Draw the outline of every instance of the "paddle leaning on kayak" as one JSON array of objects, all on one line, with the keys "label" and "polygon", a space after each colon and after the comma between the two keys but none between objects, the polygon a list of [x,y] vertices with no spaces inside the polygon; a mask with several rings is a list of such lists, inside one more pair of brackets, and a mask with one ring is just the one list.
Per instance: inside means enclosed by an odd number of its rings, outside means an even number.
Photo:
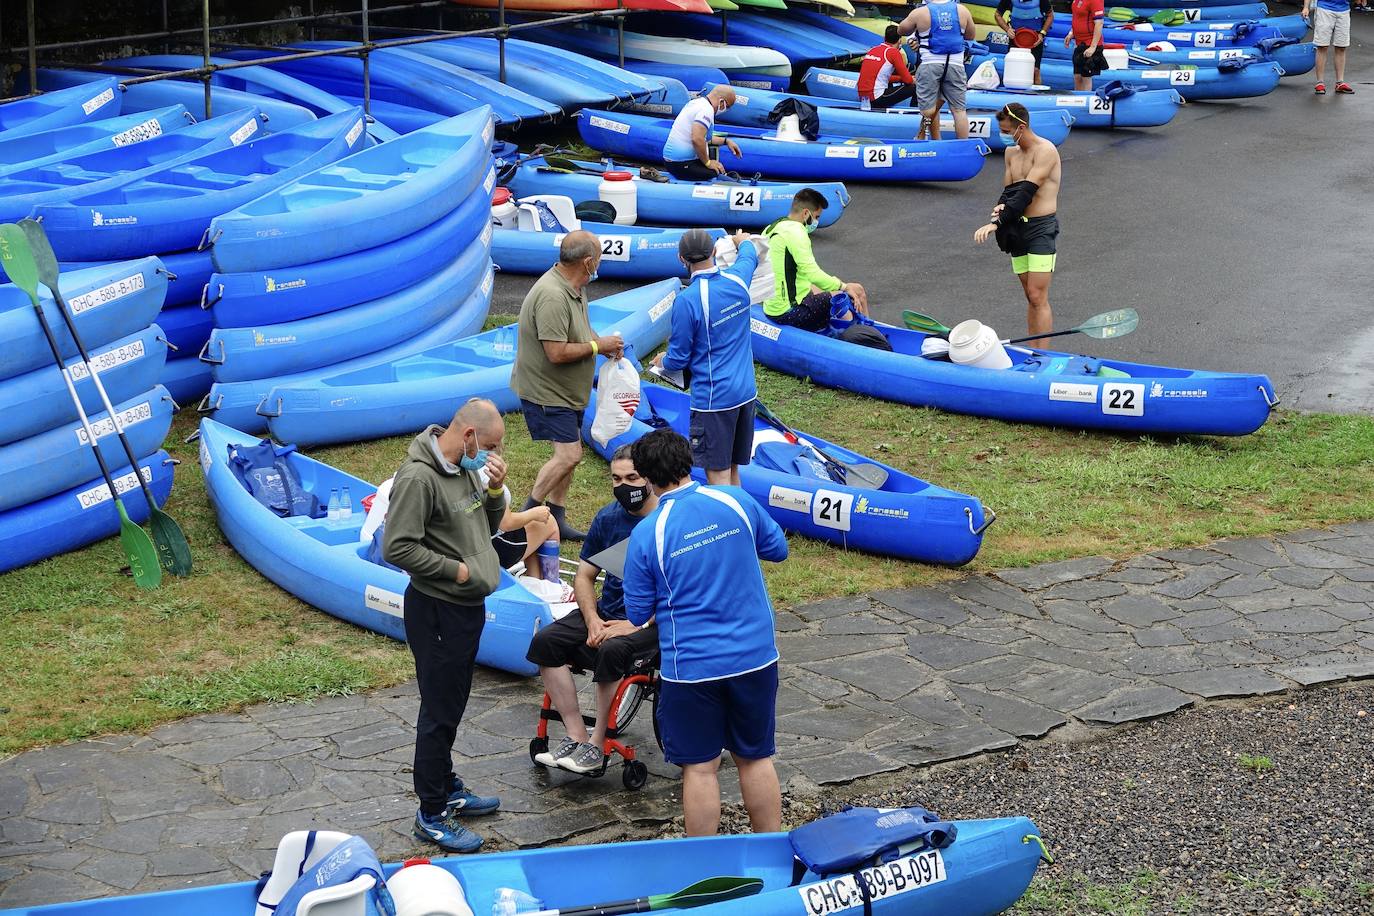
[{"label": "paddle leaning on kayak", "polygon": [[[1052,327],[1052,313],[1049,301],[1049,290],[1057,260],[1057,200],[1061,179],[1061,164],[1058,152],[1052,143],[1035,135],[1030,126],[1028,111],[1022,104],[1013,102],[1003,107],[997,114],[999,129],[1006,138],[1004,191],[990,214],[990,221],[974,232],[974,241],[980,244],[995,235],[999,248],[1012,256],[1012,267],[1020,282],[1027,301],[1027,325],[1030,335],[1049,333]],[[1043,346],[1043,340],[1032,340],[1031,346]]]}]

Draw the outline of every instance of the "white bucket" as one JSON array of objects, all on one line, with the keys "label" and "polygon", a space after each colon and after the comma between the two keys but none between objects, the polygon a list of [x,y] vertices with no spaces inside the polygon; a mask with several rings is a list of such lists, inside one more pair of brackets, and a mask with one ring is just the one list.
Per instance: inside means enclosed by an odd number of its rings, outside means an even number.
[{"label": "white bucket", "polygon": [[799,123],[799,117],[795,114],[782,117],[777,125],[776,139],[780,141],[793,142],[806,142],[806,138],[801,134]]},{"label": "white bucket", "polygon": [[1109,68],[1113,70],[1124,70],[1129,69],[1130,63],[1129,58],[1129,54],[1125,48],[1104,48],[1103,52]]},{"label": "white bucket", "polygon": [[518,224],[518,208],[510,191],[502,186],[495,189],[492,197],[491,216],[492,220],[499,228],[508,229],[516,229]]},{"label": "white bucket", "polygon": [[1035,67],[1034,56],[1031,50],[1023,48],[1010,48],[1006,54],[1003,70],[1003,83],[1007,88],[1018,89],[1029,89],[1034,83],[1034,71]]},{"label": "white bucket", "polygon": [[396,907],[396,916],[474,916],[467,903],[463,889],[457,878],[443,868],[429,864],[412,864],[402,868],[388,880],[387,885]]},{"label": "white bucket", "polygon": [[637,188],[632,173],[624,171],[609,171],[604,173],[598,187],[598,196],[601,201],[611,204],[616,210],[615,225],[633,225],[637,220]]},{"label": "white bucket", "polygon": [[949,334],[951,360],[958,364],[990,369],[1007,369],[1011,367],[1012,361],[1000,341],[994,329],[975,319],[968,319],[956,325]]}]

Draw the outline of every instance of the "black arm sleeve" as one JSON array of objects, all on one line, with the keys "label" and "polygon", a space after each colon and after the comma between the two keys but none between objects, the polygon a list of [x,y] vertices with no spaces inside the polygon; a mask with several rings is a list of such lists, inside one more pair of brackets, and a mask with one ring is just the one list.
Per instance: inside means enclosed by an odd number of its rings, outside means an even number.
[{"label": "black arm sleeve", "polygon": [[997,225],[1006,225],[1019,219],[1029,205],[1038,190],[1038,185],[1029,181],[1019,181],[1005,187],[999,199],[999,204],[1003,204],[1003,209],[993,221]]},{"label": "black arm sleeve", "polygon": [[[996,9],[997,13],[1004,15],[1010,12],[1012,5],[1011,0],[1000,0],[1000,1]],[[1049,0],[1042,0],[1042,7],[1048,5]]]}]

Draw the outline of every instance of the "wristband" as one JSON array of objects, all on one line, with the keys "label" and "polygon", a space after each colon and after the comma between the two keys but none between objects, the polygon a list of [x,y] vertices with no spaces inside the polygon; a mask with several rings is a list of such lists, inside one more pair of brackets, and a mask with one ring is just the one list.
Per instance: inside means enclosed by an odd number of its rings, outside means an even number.
[{"label": "wristband", "polygon": [[596,339],[589,342],[591,349],[591,355],[596,356],[599,352],[599,347]]},{"label": "wristband", "polygon": [[486,493],[487,491],[488,496],[495,497],[499,497],[504,496],[504,489],[488,487]]}]

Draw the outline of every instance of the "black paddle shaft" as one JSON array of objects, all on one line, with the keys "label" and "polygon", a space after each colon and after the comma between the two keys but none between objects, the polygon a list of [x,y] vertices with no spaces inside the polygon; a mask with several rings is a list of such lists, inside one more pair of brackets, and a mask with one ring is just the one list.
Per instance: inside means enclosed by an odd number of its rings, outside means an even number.
[{"label": "black paddle shaft", "polygon": [[559,916],[624,916],[650,911],[650,901],[647,896],[635,899],[601,904],[582,906],[559,910]]}]

